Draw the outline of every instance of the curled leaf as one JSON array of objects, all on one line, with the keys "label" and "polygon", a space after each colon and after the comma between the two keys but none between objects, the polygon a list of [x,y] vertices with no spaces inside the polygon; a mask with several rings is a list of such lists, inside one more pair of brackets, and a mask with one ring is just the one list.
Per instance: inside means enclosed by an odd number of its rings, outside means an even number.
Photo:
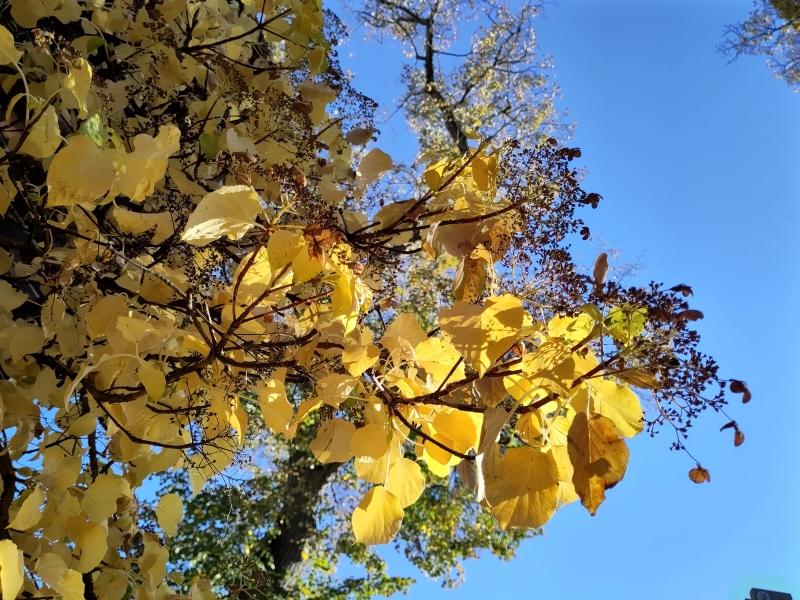
[{"label": "curled leaf", "polygon": [[708,470],[704,468],[699,465],[689,471],[689,477],[692,482],[699,484],[711,481],[710,474]]}]

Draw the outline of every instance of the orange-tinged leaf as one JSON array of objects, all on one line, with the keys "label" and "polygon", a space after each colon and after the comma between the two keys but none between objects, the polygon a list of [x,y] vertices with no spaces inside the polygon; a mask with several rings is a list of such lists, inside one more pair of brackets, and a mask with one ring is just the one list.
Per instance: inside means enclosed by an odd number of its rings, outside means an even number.
[{"label": "orange-tinged leaf", "polygon": [[352,528],[356,541],[368,545],[377,545],[389,542],[400,529],[404,512],[400,501],[390,492],[381,486],[375,486],[367,493],[354,511],[351,520]]},{"label": "orange-tinged leaf", "polygon": [[708,470],[704,468],[699,465],[689,471],[689,477],[692,482],[699,484],[706,482],[710,482],[711,480],[710,474]]},{"label": "orange-tinged leaf", "polygon": [[625,473],[629,456],[629,451],[619,432],[611,420],[599,414],[588,415],[581,411],[574,418],[568,434],[568,455],[574,469],[573,480],[575,489],[588,511],[593,515],[605,497],[605,490],[614,486],[622,479]]}]

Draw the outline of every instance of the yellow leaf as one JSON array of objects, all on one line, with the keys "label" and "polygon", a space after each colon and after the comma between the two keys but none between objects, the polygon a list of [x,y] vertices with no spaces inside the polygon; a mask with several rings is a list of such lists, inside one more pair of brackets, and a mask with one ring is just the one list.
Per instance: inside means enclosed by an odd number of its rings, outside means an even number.
[{"label": "yellow leaf", "polygon": [[593,378],[585,381],[572,401],[573,407],[578,411],[601,414],[611,420],[621,434],[625,437],[631,437],[641,432],[644,426],[643,411],[639,399],[633,391],[626,385],[620,385],[610,380],[599,378]]},{"label": "yellow leaf", "polygon": [[320,378],[316,385],[316,390],[317,396],[323,403],[336,408],[351,395],[358,385],[358,381],[349,375],[341,374],[333,374]]},{"label": "yellow leaf", "polygon": [[101,570],[94,582],[94,592],[103,600],[122,600],[127,590],[129,583],[125,573],[119,570],[106,567]]},{"label": "yellow leaf", "polygon": [[514,366],[514,370],[522,372],[506,376],[503,380],[506,389],[511,396],[522,405],[526,405],[546,396],[551,392],[564,396],[568,395],[572,383],[577,377],[575,362],[567,347],[559,340],[550,340],[524,356],[520,364]]},{"label": "yellow leaf", "polygon": [[5,65],[12,65],[18,62],[22,55],[22,51],[15,50],[13,34],[4,26],[0,25],[0,64]]},{"label": "yellow leaf", "polygon": [[576,490],[583,504],[593,516],[605,497],[605,490],[614,486],[622,479],[626,471],[629,454],[628,448],[611,420],[599,414],[588,415],[582,412],[575,416],[568,434],[568,455],[574,469],[573,482]]},{"label": "yellow leaf", "polygon": [[320,427],[315,438],[310,444],[310,448],[317,460],[323,463],[342,463],[352,458],[351,445],[351,439],[355,430],[354,425],[342,419],[332,419],[323,423]]},{"label": "yellow leaf", "polygon": [[307,243],[303,240],[299,249],[292,261],[293,283],[303,283],[312,279],[318,275],[323,268],[323,260],[319,257],[311,256]]},{"label": "yellow leaf", "polygon": [[519,338],[525,317],[525,312],[519,299],[509,294],[505,294],[501,296],[488,298],[483,307],[478,306],[461,301],[456,302],[452,308],[441,310],[439,320],[440,326],[450,337],[455,347],[469,364],[482,376],[496,361],[508,351]]},{"label": "yellow leaf", "polygon": [[121,232],[136,235],[151,231],[150,243],[155,244],[161,244],[175,233],[174,215],[169,212],[159,212],[151,213],[130,211],[114,205],[110,212],[110,216],[113,223]]},{"label": "yellow leaf", "polygon": [[174,537],[177,533],[178,526],[183,516],[183,505],[181,499],[178,494],[173,493],[169,493],[161,496],[156,507],[156,516],[159,525],[169,537]]},{"label": "yellow leaf", "polygon": [[405,360],[411,360],[414,356],[414,348],[416,347],[427,339],[427,335],[418,322],[416,316],[406,313],[402,313],[395,316],[393,320],[385,330],[381,340],[381,345],[388,350],[394,361]]},{"label": "yellow leaf", "polygon": [[77,541],[77,548],[80,553],[80,557],[75,569],[81,573],[86,573],[90,571],[100,564],[106,553],[108,548],[107,539],[107,531],[102,525],[94,523],[88,523],[83,531]]},{"label": "yellow leaf", "polygon": [[62,140],[59,127],[58,118],[55,108],[51,105],[46,108],[42,117],[30,128],[30,132],[20,148],[20,152],[31,156],[38,159],[46,158],[52,155],[56,151]]},{"label": "yellow leaf", "polygon": [[166,565],[168,558],[168,553],[167,549],[161,546],[157,538],[152,534],[145,534],[144,543],[144,552],[139,562],[140,571],[142,575],[146,577],[152,587],[156,587],[163,581],[166,575]]},{"label": "yellow leaf", "polygon": [[426,383],[431,391],[437,390],[441,385],[458,381],[464,378],[465,374],[463,362],[459,363],[460,356],[458,352],[449,340],[439,337],[431,337],[425,339],[414,348],[415,365],[424,369],[427,376]]},{"label": "yellow leaf", "polygon": [[117,498],[122,497],[130,497],[131,493],[130,486],[125,479],[116,474],[100,474],[97,479],[86,489],[81,504],[82,512],[93,522],[100,523],[115,513],[117,508]]},{"label": "yellow leaf", "polygon": [[90,64],[83,58],[79,58],[69,66],[68,72],[64,80],[64,93],[62,93],[62,105],[66,108],[77,108],[79,111],[79,118],[84,119],[88,114],[87,102],[92,80],[92,69]]},{"label": "yellow leaf", "polygon": [[444,409],[437,413],[432,422],[432,426],[435,433],[434,437],[444,436],[449,440],[448,447],[463,454],[478,448],[482,431],[483,417],[482,413],[469,412],[450,409]]},{"label": "yellow leaf", "polygon": [[26,355],[39,352],[41,350],[45,340],[41,327],[34,324],[25,324],[23,325],[17,325],[12,329],[11,334],[8,340],[8,344],[12,361],[17,362],[21,361]]},{"label": "yellow leaf", "polygon": [[508,449],[488,476],[486,486],[486,498],[492,508],[492,513],[503,528],[531,528],[540,527],[550,519],[557,507],[559,489],[558,484],[559,480],[556,462],[550,454],[533,448],[522,447]]},{"label": "yellow leaf", "polygon": [[481,191],[487,191],[490,186],[488,165],[481,157],[474,157],[471,163],[471,169],[473,181],[476,188]]},{"label": "yellow leaf", "polygon": [[139,366],[137,372],[150,400],[155,401],[161,399],[164,395],[166,388],[166,378],[161,368],[152,362],[141,361]]},{"label": "yellow leaf", "polygon": [[425,488],[425,478],[421,468],[417,462],[413,460],[405,458],[400,458],[391,465],[385,486],[387,491],[394,495],[398,500],[403,508],[412,505],[422,494]]},{"label": "yellow leaf", "polygon": [[58,583],[54,587],[60,595],[62,600],[85,600],[84,592],[85,588],[81,573],[72,569],[67,569]]},{"label": "yellow leaf", "polygon": [[341,359],[343,365],[353,377],[358,377],[377,362],[380,352],[379,348],[371,342],[373,338],[372,333],[369,329],[365,327],[353,335],[356,340],[346,345],[342,352]]},{"label": "yellow leaf", "polygon": [[13,541],[9,540],[0,540],[0,590],[3,599],[14,600],[22,588],[24,581],[24,565],[23,552],[17,548]]},{"label": "yellow leaf", "polygon": [[32,529],[40,520],[42,516],[41,506],[44,501],[44,494],[42,489],[37,486],[25,497],[16,514],[9,524],[8,528],[20,531],[26,531]]},{"label": "yellow leaf", "polygon": [[366,424],[363,427],[356,429],[352,436],[350,447],[354,456],[359,457],[370,457],[376,459],[380,458],[387,453],[391,439],[390,433],[385,426],[377,424]]},{"label": "yellow leaf", "polygon": [[121,150],[116,153],[116,188],[117,192],[135,202],[142,202],[154,192],[155,187],[165,176],[168,165],[168,157],[180,150],[180,132],[173,124],[161,127],[158,135],[154,138],[146,134],[140,134],[134,137],[133,142],[134,151],[127,153]]},{"label": "yellow leaf", "polygon": [[81,135],[73,135],[65,146],[55,155],[47,172],[47,181],[48,193],[47,206],[68,206],[80,203],[93,203],[108,192],[114,180],[113,164],[108,153],[103,149],[98,147],[91,138]]},{"label": "yellow leaf", "polygon": [[298,407],[297,411],[294,417],[287,427],[286,438],[291,439],[296,435],[297,429],[308,414],[315,411],[321,407],[323,403],[319,397],[316,396],[302,401]]},{"label": "yellow leaf", "polygon": [[389,542],[400,529],[404,512],[400,502],[394,495],[381,486],[376,486],[367,493],[354,511],[351,520],[352,528],[356,541],[368,545],[383,544]]},{"label": "yellow leaf", "polygon": [[547,324],[548,334],[552,337],[560,337],[571,343],[576,343],[582,341],[592,333],[597,322],[587,312],[582,312],[575,316],[557,316],[552,318]]},{"label": "yellow leaf", "polygon": [[287,265],[291,264],[301,249],[305,247],[305,243],[301,232],[284,229],[279,229],[271,233],[267,245],[267,250],[269,258],[269,263],[272,271],[277,272]]},{"label": "yellow leaf", "polygon": [[568,448],[565,444],[560,446],[554,446],[550,448],[550,453],[553,457],[557,466],[559,481],[558,505],[563,505],[571,503],[579,499],[573,482],[574,470],[569,458]]},{"label": "yellow leaf", "polygon": [[391,465],[401,457],[401,451],[400,444],[393,441],[390,445],[389,451],[377,459],[367,456],[357,457],[354,462],[357,477],[362,480],[372,483],[385,484]]},{"label": "yellow leaf", "polygon": [[293,408],[287,397],[284,383],[286,372],[286,368],[277,368],[272,374],[270,378],[261,384],[257,390],[262,416],[267,427],[274,433],[285,433],[293,413]]},{"label": "yellow leaf", "polygon": [[255,225],[256,217],[260,214],[262,207],[257,192],[250,186],[240,185],[226,186],[204,196],[187,221],[186,228],[180,239],[190,244],[197,246],[203,246],[224,236],[232,240],[240,239]]},{"label": "yellow leaf", "polygon": [[4,280],[0,280],[0,309],[9,312],[22,305],[29,297],[23,292],[16,290],[11,284]]}]

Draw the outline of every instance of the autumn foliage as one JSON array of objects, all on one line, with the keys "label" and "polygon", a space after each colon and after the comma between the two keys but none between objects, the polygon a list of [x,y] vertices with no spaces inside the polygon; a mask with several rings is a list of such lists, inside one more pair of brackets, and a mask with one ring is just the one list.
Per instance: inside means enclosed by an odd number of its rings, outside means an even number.
[{"label": "autumn foliage", "polygon": [[[626,288],[607,280],[605,256],[590,277],[574,267],[568,245],[584,227],[575,212],[600,200],[582,190],[570,163],[579,153],[545,137],[534,143],[471,140],[468,151],[420,156],[413,184],[388,185],[396,166],[390,155],[374,146],[373,103],[352,89],[336,63],[327,17],[318,2],[150,0],[104,2],[15,0],[0,7],[0,227],[0,449],[0,581],[3,597],[163,598],[178,590],[199,599],[214,596],[207,580],[186,581],[170,571],[168,546],[184,511],[179,494],[158,498],[154,522],[141,518],[135,494],[149,476],[171,470],[186,471],[195,492],[232,463],[257,430],[290,440],[310,421],[317,429],[311,448],[321,463],[353,462],[356,475],[370,486],[351,516],[354,539],[367,545],[389,542],[402,526],[404,513],[432,479],[456,476],[504,528],[539,528],[563,505],[578,500],[593,514],[626,472],[629,437],[667,424],[681,437],[699,411],[725,403],[714,362],[697,351],[687,286]],[[396,293],[412,260],[435,265],[449,288],[438,296],[430,328],[415,313],[397,310]],[[698,464],[693,481],[709,479]]]}]

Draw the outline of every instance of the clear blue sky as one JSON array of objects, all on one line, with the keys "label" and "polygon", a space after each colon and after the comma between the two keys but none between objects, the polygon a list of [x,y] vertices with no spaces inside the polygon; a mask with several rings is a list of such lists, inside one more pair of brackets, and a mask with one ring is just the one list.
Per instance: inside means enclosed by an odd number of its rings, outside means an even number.
[{"label": "clear blue sky", "polygon": [[[605,196],[599,210],[585,214],[596,238],[579,249],[580,260],[589,265],[601,246],[620,250],[620,262],[640,262],[639,279],[694,285],[693,305],[707,315],[700,327],[704,349],[718,358],[724,376],[747,379],[755,399],[747,406],[736,403],[730,409],[748,438],[742,447],[733,449],[730,432],[717,432],[725,419],[709,413],[692,432],[689,449],[711,470],[712,484],[697,486],[688,481],[689,458],[668,450],[669,436],[634,439],[629,473],[593,518],[575,504],[559,512],[540,536],[524,544],[515,560],[507,564],[488,557],[467,563],[466,583],[450,592],[423,578],[401,558],[390,557],[391,571],[421,578],[410,598],[564,598],[676,600],[709,598],[743,600],[751,586],[789,591],[800,600],[800,399],[798,391],[800,329],[798,311],[800,240],[800,96],[772,77],[762,59],[745,57],[730,65],[716,50],[725,25],[745,18],[751,0],[563,1],[548,6],[538,28],[540,47],[554,58],[556,78],[563,91],[561,104],[576,122],[573,144],[582,148],[586,188]],[[354,31],[345,63],[356,75],[355,85],[385,104],[398,94],[396,54],[361,42],[362,32]],[[397,117],[383,128],[383,145],[394,150],[407,138]]]}]

